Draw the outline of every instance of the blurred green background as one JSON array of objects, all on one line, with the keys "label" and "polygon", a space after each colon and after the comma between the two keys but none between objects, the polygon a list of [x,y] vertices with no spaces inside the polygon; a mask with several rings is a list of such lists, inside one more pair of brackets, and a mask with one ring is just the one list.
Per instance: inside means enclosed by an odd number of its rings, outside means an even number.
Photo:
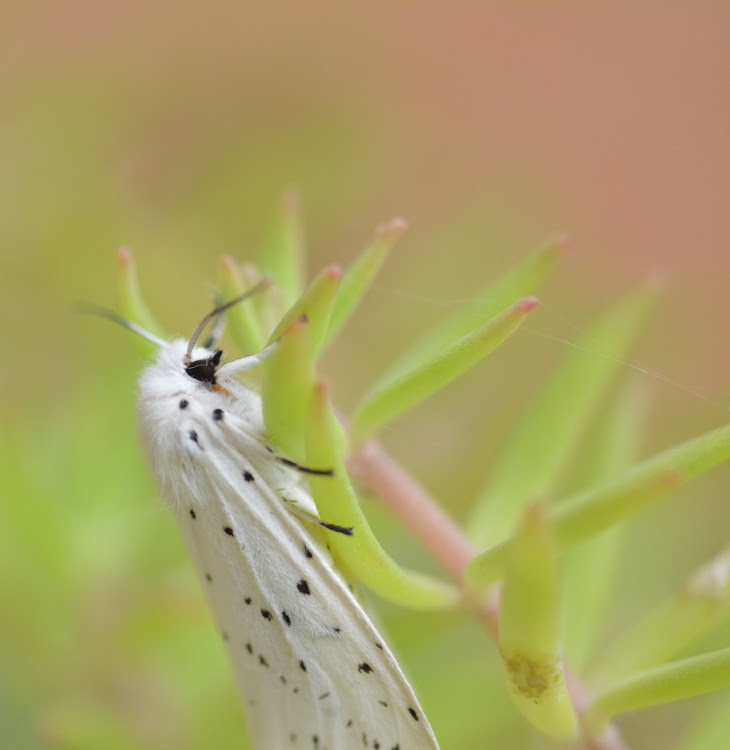
[{"label": "blurred green background", "polygon": [[[728,420],[730,362],[726,344],[730,186],[729,9],[722,4],[654,3],[620,6],[431,4],[44,2],[0,5],[0,302],[4,331],[0,449],[0,723],[7,748],[245,748],[234,684],[172,520],[157,501],[136,441],[133,394],[140,361],[127,333],[71,311],[78,299],[112,304],[114,250],[123,243],[135,251],[148,299],[170,332],[188,333],[210,305],[220,257],[252,258],[283,188],[295,184],[303,197],[312,274],[324,263],[350,261],[382,220],[402,215],[412,224],[368,298],[324,363],[337,402],[346,411],[408,339],[487,285],[488,281],[556,231],[568,231],[574,244],[535,315],[507,346],[448,390],[389,427],[382,440],[457,519],[464,517],[506,427],[526,397],[602,303],[654,272],[671,280],[649,334],[624,368],[625,377],[639,377],[653,402],[646,454]],[[377,601],[377,606],[444,748],[534,747],[536,741],[512,708],[500,683],[495,649],[481,629],[460,615],[413,614]],[[620,591],[602,638],[666,595],[687,572],[719,550],[727,538],[726,471],[718,471],[636,520],[624,560]],[[621,726],[636,747],[671,747],[708,711],[728,708],[722,696],[629,716]],[[403,563],[434,569],[419,548],[371,498],[365,505],[387,548]],[[716,634],[703,647],[727,645],[727,632]]]}]

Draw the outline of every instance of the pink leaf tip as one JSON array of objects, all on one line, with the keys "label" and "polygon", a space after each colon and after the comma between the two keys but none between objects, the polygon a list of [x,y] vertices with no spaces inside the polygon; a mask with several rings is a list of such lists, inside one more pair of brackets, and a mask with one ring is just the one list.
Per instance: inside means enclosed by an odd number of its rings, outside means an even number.
[{"label": "pink leaf tip", "polygon": [[327,275],[330,280],[335,281],[339,281],[342,276],[342,267],[338,265],[334,264],[327,267]]},{"label": "pink leaf tip", "polygon": [[123,246],[118,249],[117,254],[117,262],[119,267],[123,269],[130,266],[134,263],[134,259],[132,253],[127,247]]},{"label": "pink leaf tip", "polygon": [[282,201],[284,209],[287,213],[294,213],[298,210],[300,202],[300,196],[298,190],[292,186],[287,188],[284,192]]},{"label": "pink leaf tip", "polygon": [[314,383],[314,392],[315,396],[323,400],[327,398],[329,393],[329,388],[325,381],[321,380]]},{"label": "pink leaf tip", "polygon": [[518,301],[517,305],[522,311],[526,313],[531,311],[535,309],[540,303],[539,298],[532,296],[526,297]]},{"label": "pink leaf tip", "polygon": [[391,238],[395,239],[405,232],[408,227],[407,221],[402,218],[395,218],[378,226],[376,230],[376,234],[381,237]]}]

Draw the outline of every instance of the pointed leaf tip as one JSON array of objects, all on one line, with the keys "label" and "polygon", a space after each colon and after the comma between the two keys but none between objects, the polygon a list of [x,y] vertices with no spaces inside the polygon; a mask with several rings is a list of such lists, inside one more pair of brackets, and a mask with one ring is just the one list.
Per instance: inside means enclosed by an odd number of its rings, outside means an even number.
[{"label": "pointed leaf tip", "polygon": [[351,434],[355,442],[364,442],[379,428],[395,417],[419,403],[457,378],[497,348],[517,330],[528,314],[537,304],[537,298],[527,297],[512,304],[478,327],[460,338],[450,341],[435,355],[421,362],[411,369],[374,388],[357,410],[351,423]]},{"label": "pointed leaf tip", "polygon": [[341,265],[333,264],[327,267],[326,272],[327,277],[332,281],[339,281],[341,278],[343,273]]},{"label": "pointed leaf tip", "polygon": [[[116,290],[117,306],[122,315],[158,338],[166,338],[162,329],[146,305],[138,283],[137,270],[133,254],[127,247],[122,246],[118,249],[116,259]],[[149,343],[140,338],[138,342],[138,348],[146,354],[150,351]]]},{"label": "pointed leaf tip", "polygon": [[518,301],[517,306],[521,310],[526,313],[530,312],[539,306],[540,302],[538,298],[533,296],[529,296],[531,297],[526,297]]},{"label": "pointed leaf tip", "polygon": [[392,219],[376,229],[375,236],[368,246],[348,269],[343,278],[333,306],[325,341],[331,341],[341,328],[371,284],[393,246],[406,227],[406,222],[401,219]]},{"label": "pointed leaf tip", "polygon": [[570,251],[573,246],[572,238],[567,234],[558,234],[554,239],[551,244],[557,254],[562,255]]},{"label": "pointed leaf tip", "polygon": [[394,240],[404,233],[408,229],[408,225],[407,221],[401,218],[395,218],[378,226],[376,230],[376,235],[380,238],[391,240]]},{"label": "pointed leaf tip", "polygon": [[129,266],[134,264],[134,258],[132,252],[126,246],[122,246],[118,249],[117,256],[117,262],[120,269],[125,269]]},{"label": "pointed leaf tip", "polygon": [[283,191],[282,198],[282,203],[284,210],[288,213],[294,213],[299,210],[301,202],[301,197],[299,191],[294,187],[290,186]]},{"label": "pointed leaf tip", "polygon": [[315,382],[314,387],[314,394],[317,399],[323,400],[329,398],[329,387],[324,380],[320,380]]}]

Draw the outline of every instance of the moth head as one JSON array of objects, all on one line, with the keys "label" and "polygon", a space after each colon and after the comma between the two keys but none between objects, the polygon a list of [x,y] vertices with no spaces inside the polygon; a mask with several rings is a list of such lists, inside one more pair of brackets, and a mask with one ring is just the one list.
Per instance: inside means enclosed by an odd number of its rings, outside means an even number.
[{"label": "moth head", "polygon": [[221,360],[223,351],[218,349],[208,358],[194,360],[184,367],[186,374],[193,378],[202,382],[214,385],[216,382],[216,372]]},{"label": "moth head", "polygon": [[[249,369],[253,367],[276,349],[276,343],[272,344],[257,353],[221,364],[223,351],[215,347],[222,332],[222,313],[248,298],[263,291],[271,285],[271,279],[265,277],[256,285],[242,294],[225,303],[218,306],[204,317],[196,327],[189,339],[181,364],[186,374],[198,381],[212,385],[216,384],[218,377]],[[106,318],[136,333],[161,348],[167,347],[168,343],[131,321],[111,310],[93,305],[83,305],[79,310]],[[193,360],[193,352],[200,336],[207,325],[213,321],[216,321],[209,339],[205,344],[204,349],[213,350],[209,356]]]}]

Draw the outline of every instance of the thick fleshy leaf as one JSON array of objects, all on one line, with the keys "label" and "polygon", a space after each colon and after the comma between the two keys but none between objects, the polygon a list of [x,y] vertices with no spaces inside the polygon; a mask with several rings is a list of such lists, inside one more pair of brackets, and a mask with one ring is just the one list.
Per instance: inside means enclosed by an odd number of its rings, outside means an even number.
[{"label": "thick fleshy leaf", "polygon": [[557,739],[566,740],[574,737],[577,730],[577,721],[564,679],[561,650],[558,573],[551,531],[543,508],[536,505],[527,510],[506,562],[504,583],[500,600],[499,645],[510,694],[519,711],[541,732]]},{"label": "thick fleshy leaf", "polygon": [[302,319],[294,322],[279,339],[279,346],[267,359],[264,365],[265,375],[263,381],[262,398],[264,422],[268,436],[290,457],[303,462],[305,454],[304,447],[313,379],[313,354],[310,342],[310,326]]},{"label": "thick fleshy leaf", "polygon": [[318,383],[313,390],[307,445],[307,463],[312,466],[333,468],[333,476],[313,476],[309,478],[313,496],[322,521],[353,529],[352,536],[328,531],[328,542],[338,564],[345,572],[383,597],[410,607],[420,609],[434,609],[454,606],[460,600],[460,594],[454,587],[437,579],[401,568],[382,548],[375,537],[358,503],[356,495],[348,477],[343,458],[341,429],[330,407],[324,386]]},{"label": "thick fleshy leaf", "polygon": [[[699,475],[730,458],[730,424],[661,453],[637,466],[623,478],[599,488],[584,492],[558,505],[550,514],[559,550],[561,554],[631,516],[667,495],[686,481]],[[490,584],[502,577],[506,556],[514,540],[509,539],[494,546],[475,558],[467,569],[466,578],[470,585],[478,587]]]},{"label": "thick fleshy leaf", "polygon": [[592,672],[596,678],[603,683],[624,677],[628,674],[656,666],[679,654],[730,617],[730,548],[726,550],[698,570],[676,593],[646,615],[611,646],[605,649]]},{"label": "thick fleshy leaf", "polygon": [[[260,320],[256,310],[256,297],[244,300],[228,309],[226,314],[230,334],[240,353],[247,354],[257,352],[263,348],[265,341]],[[226,257],[221,260],[221,289],[226,299],[232,299],[241,295],[260,281],[260,275],[251,267],[244,273],[232,258]]]},{"label": "thick fleshy leaf", "polygon": [[326,342],[335,337],[361,299],[367,291],[386,259],[394,244],[408,226],[402,219],[394,219],[378,228],[372,242],[346,271],[336,297],[326,335]]},{"label": "thick fleshy leaf", "polygon": [[269,338],[269,343],[276,341],[295,321],[305,316],[308,322],[310,346],[315,353],[320,352],[329,323],[330,316],[342,275],[340,267],[333,265],[324,269],[314,280],[306,291],[294,304],[282,318]]},{"label": "thick fleshy leaf", "polygon": [[496,316],[516,300],[533,295],[551,273],[565,250],[567,240],[562,237],[551,241],[531,254],[480,294],[431,329],[404,351],[381,377],[376,387],[393,380],[401,374],[437,357],[444,349],[482,325],[486,321]]},{"label": "thick fleshy leaf", "polygon": [[680,700],[730,687],[730,648],[720,650],[666,665],[636,675],[610,687],[598,695],[588,709],[584,718],[587,729],[591,732],[598,732],[613,716],[630,711]]},{"label": "thick fleshy leaf", "polygon": [[[158,338],[166,339],[167,337],[162,327],[150,311],[144,300],[139,286],[136,263],[129,248],[121,247],[117,253],[116,274],[116,298],[117,308],[124,317]],[[158,350],[155,345],[139,336],[135,336],[136,343],[146,353]]]},{"label": "thick fleshy leaf", "polygon": [[284,310],[293,305],[302,292],[305,278],[305,261],[304,236],[298,193],[290,189],[284,195],[278,207],[274,218],[262,245],[257,264],[263,274],[269,274],[283,293]]},{"label": "thick fleshy leaf", "polygon": [[[563,630],[566,656],[573,669],[580,672],[590,655],[604,623],[615,592],[622,544],[626,529],[625,525],[617,525],[601,534],[589,543],[566,552],[561,564],[562,576]],[[606,484],[614,477],[623,475],[639,456],[641,442],[645,433],[648,398],[644,386],[633,378],[621,390],[614,404],[608,409],[592,432],[587,445],[582,447],[577,463],[578,487],[596,487]]]},{"label": "thick fleshy leaf", "polygon": [[528,313],[536,307],[538,302],[533,296],[518,301],[477,329],[454,342],[433,359],[399,376],[370,395],[356,413],[352,420],[351,433],[354,441],[364,441],[379,427],[420,402],[461,375],[494,350],[519,328]]},{"label": "thick fleshy leaf", "polygon": [[478,547],[503,540],[510,534],[525,505],[539,498],[549,499],[562,470],[570,457],[580,435],[621,364],[627,350],[634,341],[655,298],[653,291],[642,289],[626,296],[611,308],[567,350],[562,360],[504,441],[501,451],[475,506],[470,526],[470,536]]}]

